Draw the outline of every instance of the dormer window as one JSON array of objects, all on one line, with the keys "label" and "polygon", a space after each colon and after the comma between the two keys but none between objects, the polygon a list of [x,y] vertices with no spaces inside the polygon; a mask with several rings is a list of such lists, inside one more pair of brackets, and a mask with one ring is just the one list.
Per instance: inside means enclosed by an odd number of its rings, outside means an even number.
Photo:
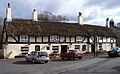
[{"label": "dormer window", "polygon": [[80,36],[76,36],[76,41],[82,41],[82,37]]},{"label": "dormer window", "polygon": [[28,35],[21,35],[20,37],[20,41],[23,42],[28,42]]},{"label": "dormer window", "polygon": [[59,36],[57,35],[51,35],[50,38],[50,42],[58,42],[59,40]]}]

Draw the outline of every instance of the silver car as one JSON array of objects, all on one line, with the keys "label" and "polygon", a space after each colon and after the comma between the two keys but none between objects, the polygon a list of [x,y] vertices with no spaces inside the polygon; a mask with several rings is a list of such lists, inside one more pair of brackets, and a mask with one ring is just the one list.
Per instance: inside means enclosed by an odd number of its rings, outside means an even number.
[{"label": "silver car", "polygon": [[30,52],[30,54],[26,55],[26,60],[33,63],[39,62],[40,63],[46,63],[50,60],[47,52],[39,51],[34,51]]}]

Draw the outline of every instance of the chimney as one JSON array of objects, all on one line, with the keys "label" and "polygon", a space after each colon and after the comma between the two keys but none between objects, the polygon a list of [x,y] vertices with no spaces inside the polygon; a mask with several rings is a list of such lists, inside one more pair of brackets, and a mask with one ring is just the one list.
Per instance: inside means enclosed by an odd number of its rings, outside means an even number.
[{"label": "chimney", "polygon": [[83,25],[83,17],[81,12],[79,12],[78,19],[78,23],[79,25]]},{"label": "chimney", "polygon": [[32,20],[34,21],[38,21],[38,14],[36,10],[34,9],[32,13]]},{"label": "chimney", "polygon": [[8,6],[6,10],[6,21],[12,21],[11,10],[10,3],[8,3]]},{"label": "chimney", "polygon": [[109,27],[112,28],[114,28],[114,20],[112,18],[109,23]]},{"label": "chimney", "polygon": [[106,27],[109,27],[109,18],[107,18],[106,21]]}]

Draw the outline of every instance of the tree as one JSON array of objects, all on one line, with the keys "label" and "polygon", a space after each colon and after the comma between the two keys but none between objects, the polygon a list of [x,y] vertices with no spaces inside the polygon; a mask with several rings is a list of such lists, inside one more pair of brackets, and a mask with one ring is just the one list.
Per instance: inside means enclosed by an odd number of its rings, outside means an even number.
[{"label": "tree", "polygon": [[69,21],[67,17],[65,16],[59,15],[55,15],[50,12],[46,11],[45,11],[42,13],[38,14],[38,20],[46,22],[56,22]]}]

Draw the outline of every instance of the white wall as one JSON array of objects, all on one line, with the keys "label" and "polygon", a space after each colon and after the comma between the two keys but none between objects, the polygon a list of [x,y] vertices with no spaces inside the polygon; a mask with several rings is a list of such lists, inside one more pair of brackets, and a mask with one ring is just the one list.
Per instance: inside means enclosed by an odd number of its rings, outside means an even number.
[{"label": "white wall", "polygon": [[[16,42],[15,39],[10,36],[8,36],[8,42]],[[19,37],[15,36],[16,40],[18,40],[18,38]]]},{"label": "white wall", "polygon": [[38,36],[40,37],[37,37],[37,42],[42,42],[42,37]]},{"label": "white wall", "polygon": [[43,37],[43,42],[48,42],[48,37],[46,36]]},{"label": "white wall", "polygon": [[30,42],[35,42],[35,36],[30,36]]}]

